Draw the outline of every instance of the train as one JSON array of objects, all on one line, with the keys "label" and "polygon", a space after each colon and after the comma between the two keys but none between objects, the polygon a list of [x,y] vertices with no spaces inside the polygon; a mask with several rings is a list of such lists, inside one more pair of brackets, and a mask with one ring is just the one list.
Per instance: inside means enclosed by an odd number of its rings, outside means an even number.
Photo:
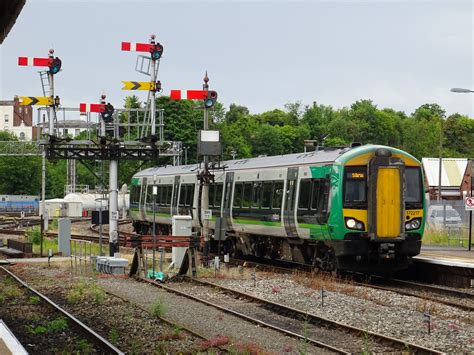
[{"label": "train", "polygon": [[0,213],[18,213],[22,212],[29,213],[33,213],[37,214],[39,209],[39,196],[31,195],[0,195]]},{"label": "train", "polygon": [[[209,187],[209,205],[212,215],[208,223],[212,235],[216,235],[216,224],[225,230],[221,237],[210,239],[211,248],[221,247],[223,252],[235,256],[247,256],[283,260],[310,265],[315,269],[331,272],[375,272],[390,273],[407,268],[413,256],[419,255],[425,223],[426,207],[423,170],[420,161],[405,151],[389,146],[354,144],[348,147],[328,148],[310,152],[224,161],[221,165],[223,169],[213,171],[214,178]],[[150,234],[154,220],[157,233],[169,234],[173,215],[190,215],[196,232],[204,223],[201,204],[202,188],[198,174],[200,167],[196,165],[151,167],[135,174],[131,180],[130,211],[136,233]],[[151,193],[156,184],[156,194]]]}]

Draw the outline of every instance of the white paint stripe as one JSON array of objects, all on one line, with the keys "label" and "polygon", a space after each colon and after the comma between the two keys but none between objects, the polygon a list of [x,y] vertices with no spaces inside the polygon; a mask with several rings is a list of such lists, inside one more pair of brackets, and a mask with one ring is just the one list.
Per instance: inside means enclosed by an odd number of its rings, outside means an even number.
[{"label": "white paint stripe", "polygon": [[131,42],[130,45],[130,51],[136,51],[136,44],[135,42]]},{"label": "white paint stripe", "polygon": [[29,66],[33,66],[34,60],[34,58],[30,57],[28,57],[27,60],[27,65]]}]

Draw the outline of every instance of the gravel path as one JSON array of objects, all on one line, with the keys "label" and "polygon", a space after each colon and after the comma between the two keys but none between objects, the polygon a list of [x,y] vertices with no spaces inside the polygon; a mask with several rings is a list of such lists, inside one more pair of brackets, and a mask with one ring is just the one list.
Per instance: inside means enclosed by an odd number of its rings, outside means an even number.
[{"label": "gravel path", "polygon": [[329,352],[313,347],[300,341],[284,336],[278,332],[251,324],[237,317],[226,314],[214,308],[186,298],[169,293],[157,287],[129,279],[102,279],[99,284],[106,289],[144,307],[149,308],[158,301],[166,307],[165,317],[200,333],[215,337],[227,336],[236,341],[238,349],[243,351],[252,349],[256,350],[260,349],[266,352],[279,353],[297,353],[304,352],[308,354],[324,354]]},{"label": "gravel path", "polygon": [[[470,312],[409,296],[403,296],[396,293],[339,283],[332,280],[321,280],[316,277],[312,280],[301,275],[276,275],[262,272],[257,274],[258,280],[254,288],[254,282],[248,275],[247,269],[243,276],[236,276],[235,272],[227,279],[224,271],[219,278],[208,278],[209,281],[249,294],[283,304],[337,321],[394,337],[449,353],[474,353],[474,315]],[[427,331],[427,323],[423,323],[423,315],[427,311],[431,314],[431,336]],[[324,307],[321,306],[321,287],[325,288]]]}]

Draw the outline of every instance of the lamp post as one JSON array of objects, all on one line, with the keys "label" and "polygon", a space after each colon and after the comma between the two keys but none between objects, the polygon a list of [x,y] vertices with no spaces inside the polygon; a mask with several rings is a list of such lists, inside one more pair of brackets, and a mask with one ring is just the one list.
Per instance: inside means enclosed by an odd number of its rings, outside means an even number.
[{"label": "lamp post", "polygon": [[[469,235],[468,250],[471,251],[472,235],[472,210],[470,210],[469,217]],[[456,93],[474,93],[474,90],[467,89],[463,88],[451,88],[450,91]],[[474,177],[471,176],[470,196],[473,197],[473,189]]]}]

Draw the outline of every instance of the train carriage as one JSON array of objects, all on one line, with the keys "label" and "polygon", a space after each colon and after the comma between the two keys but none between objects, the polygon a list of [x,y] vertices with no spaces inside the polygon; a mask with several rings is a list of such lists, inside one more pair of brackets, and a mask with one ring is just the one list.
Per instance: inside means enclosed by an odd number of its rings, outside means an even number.
[{"label": "train carriage", "polygon": [[[227,161],[223,163],[225,170],[215,172],[215,178],[209,189],[209,207],[213,212],[209,227],[214,230],[216,217],[222,217],[226,229],[223,248],[230,253],[296,261],[325,270],[376,271],[395,271],[406,267],[411,257],[419,253],[424,226],[425,204],[422,171],[420,162],[407,153],[395,148],[374,145],[328,149],[313,152]],[[132,178],[131,210],[135,231],[149,234],[153,220],[153,203],[152,186],[156,184],[155,219],[159,232],[169,234],[172,215],[186,214],[192,216],[194,228],[199,228],[202,222],[200,199],[200,186],[196,175],[198,167],[194,165],[145,169]]]}]

